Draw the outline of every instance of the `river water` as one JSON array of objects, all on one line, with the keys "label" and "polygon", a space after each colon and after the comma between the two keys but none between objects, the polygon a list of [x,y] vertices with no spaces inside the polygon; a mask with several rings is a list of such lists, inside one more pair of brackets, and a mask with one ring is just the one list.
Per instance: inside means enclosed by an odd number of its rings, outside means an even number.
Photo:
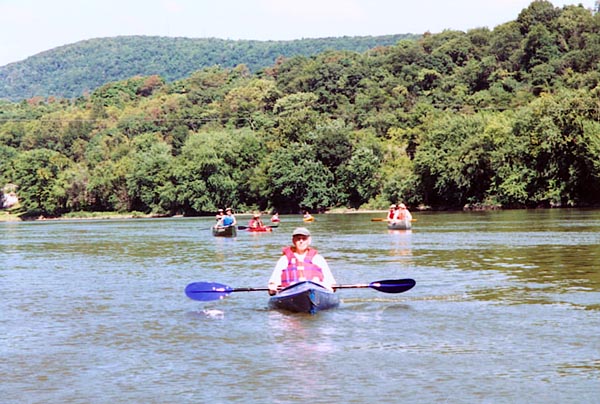
[{"label": "river water", "polygon": [[183,292],[189,282],[212,281],[236,287],[264,287],[283,246],[290,242],[292,228],[303,225],[301,216],[282,216],[282,223],[273,233],[255,234],[240,231],[235,240],[211,236],[212,218],[56,221],[0,223],[0,402],[5,403],[373,403],[600,403],[600,210],[553,210],[434,213],[416,213],[412,231],[388,231],[384,223],[371,221],[377,214],[316,215],[316,221],[307,225],[313,234],[313,245],[326,257],[339,284],[366,283],[381,279],[414,278],[418,284],[403,294],[388,294],[369,289],[341,289],[341,307],[314,315],[287,314],[267,309],[267,292],[238,292],[221,301],[201,302],[188,299]]}]

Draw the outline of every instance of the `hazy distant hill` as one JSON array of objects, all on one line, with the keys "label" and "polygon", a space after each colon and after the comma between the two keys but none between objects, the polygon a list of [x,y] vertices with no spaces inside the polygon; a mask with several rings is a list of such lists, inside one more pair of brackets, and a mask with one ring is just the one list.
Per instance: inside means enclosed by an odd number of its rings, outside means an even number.
[{"label": "hazy distant hill", "polygon": [[211,38],[198,39],[149,36],[122,36],[87,40],[49,50],[20,61],[0,67],[0,99],[17,101],[35,96],[77,97],[108,82],[118,81],[138,75],[159,75],[168,81],[181,79],[202,68],[215,65],[233,67],[239,64],[245,64],[253,71],[273,65],[278,56],[313,55],[329,49],[363,52],[373,47],[392,45],[403,39],[415,39],[417,35],[404,34],[383,36],[339,37],[285,41],[226,40]]}]

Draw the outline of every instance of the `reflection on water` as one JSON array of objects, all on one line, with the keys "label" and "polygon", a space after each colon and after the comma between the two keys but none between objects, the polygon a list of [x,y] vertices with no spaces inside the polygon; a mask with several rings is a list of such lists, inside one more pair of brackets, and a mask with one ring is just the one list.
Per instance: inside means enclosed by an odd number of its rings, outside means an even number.
[{"label": "reflection on water", "polygon": [[[313,223],[303,223],[301,216],[282,216],[282,224],[270,234],[239,233],[235,239],[213,237],[209,230],[214,218],[200,218],[0,223],[0,327],[0,374],[3,403],[243,402],[357,402],[598,402],[600,373],[600,316],[600,210],[532,210],[534,211],[414,213],[417,220],[410,231],[389,231],[384,223],[369,220],[377,214],[317,215]],[[340,308],[313,316],[286,314],[267,310],[267,292],[239,292],[213,303],[188,300],[182,291],[189,282],[212,281],[236,287],[264,287],[283,246],[290,242],[292,229],[303,224],[313,233],[313,244],[327,259],[339,284],[355,284],[387,279],[412,278],[418,282],[413,290],[400,294],[388,294],[369,289],[340,289]]]},{"label": "reflection on water", "polygon": [[392,241],[390,251],[390,255],[403,256],[409,256],[412,254],[411,245],[412,230],[388,230],[388,234],[389,234]]},{"label": "reflection on water", "polygon": [[[337,346],[331,335],[335,335],[335,326],[305,314],[294,314],[272,312],[268,313],[268,325],[266,330],[271,333],[273,348],[268,357],[268,362],[275,365],[278,369],[278,379],[286,382],[285,396],[281,402],[288,400],[290,396],[305,402],[311,402],[320,400],[321,387],[330,377],[325,367],[320,365],[323,361],[334,356]],[[313,326],[315,322],[319,323],[318,327]]]}]

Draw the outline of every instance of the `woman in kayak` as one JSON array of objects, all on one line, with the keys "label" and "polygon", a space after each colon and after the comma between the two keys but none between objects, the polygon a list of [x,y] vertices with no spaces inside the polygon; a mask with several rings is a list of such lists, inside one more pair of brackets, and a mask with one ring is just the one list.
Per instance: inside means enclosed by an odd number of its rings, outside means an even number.
[{"label": "woman in kayak", "polygon": [[316,282],[333,291],[332,287],[336,282],[324,257],[320,254],[315,249],[310,247],[311,241],[311,235],[308,229],[300,227],[294,230],[292,234],[292,246],[283,248],[283,254],[278,261],[269,280],[268,286],[270,295],[276,294],[279,289],[283,288],[295,283],[307,280]]},{"label": "woman in kayak", "polygon": [[266,228],[260,217],[260,213],[254,213],[252,219],[251,218],[248,224],[248,227],[252,229],[262,229]]}]

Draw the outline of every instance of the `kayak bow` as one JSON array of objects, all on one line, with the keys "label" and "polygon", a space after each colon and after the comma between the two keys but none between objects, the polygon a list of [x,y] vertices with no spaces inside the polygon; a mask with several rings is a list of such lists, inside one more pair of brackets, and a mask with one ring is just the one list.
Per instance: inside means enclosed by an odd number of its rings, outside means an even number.
[{"label": "kayak bow", "polygon": [[310,281],[302,281],[287,287],[283,289],[269,299],[269,307],[275,309],[299,313],[307,313],[314,314],[320,311],[337,307],[340,302],[338,295],[332,291],[317,283]]}]

